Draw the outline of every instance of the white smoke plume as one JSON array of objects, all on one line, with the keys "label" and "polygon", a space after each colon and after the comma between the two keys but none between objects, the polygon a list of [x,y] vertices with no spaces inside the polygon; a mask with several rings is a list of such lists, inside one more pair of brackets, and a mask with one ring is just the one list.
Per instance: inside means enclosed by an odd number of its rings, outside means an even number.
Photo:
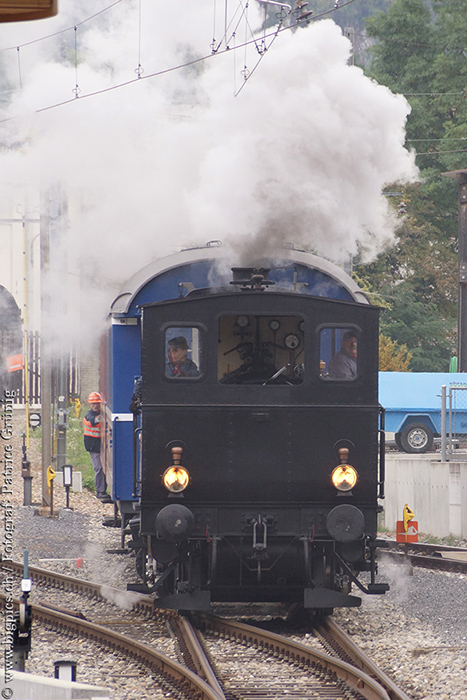
[{"label": "white smoke plume", "polygon": [[[212,57],[157,77],[144,77],[210,54],[214,23],[212,3],[164,3],[123,1],[74,32],[75,23],[105,7],[106,3],[60,1],[60,15],[52,20],[0,26],[0,48],[15,47],[64,27],[73,28],[65,34],[0,54],[3,82],[2,109],[0,128],[0,181],[36,183],[42,190],[59,185],[68,196],[68,257],[87,272],[95,321],[102,319],[119,285],[150,260],[185,246],[220,238],[246,261],[273,246],[289,240],[339,262],[358,252],[369,261],[394,240],[395,223],[381,189],[394,181],[412,181],[418,176],[413,157],[404,147],[404,127],[409,108],[404,98],[366,78],[360,69],[348,65],[350,43],[330,19],[293,31],[281,32],[237,97],[233,94],[242,85],[241,69],[253,69],[259,57],[254,46]],[[139,61],[144,69],[143,80],[89,98],[86,94],[133,80]],[[261,27],[261,7],[251,7],[249,26]],[[37,111],[71,99],[71,104]],[[72,100],[76,84],[82,92]]]}]

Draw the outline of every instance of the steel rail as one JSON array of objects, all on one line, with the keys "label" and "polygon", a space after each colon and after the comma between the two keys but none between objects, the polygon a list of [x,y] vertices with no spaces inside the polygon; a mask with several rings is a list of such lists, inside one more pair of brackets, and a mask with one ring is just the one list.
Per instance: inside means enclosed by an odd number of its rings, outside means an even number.
[{"label": "steel rail", "polygon": [[193,614],[192,619],[193,623],[203,631],[207,630],[220,635],[224,635],[249,645],[256,645],[282,656],[291,663],[308,667],[326,673],[332,678],[340,681],[358,693],[367,700],[391,700],[385,689],[375,680],[361,670],[342,660],[310,648],[303,644],[292,641],[274,633],[242,623],[232,621],[200,614]]},{"label": "steel rail", "polygon": [[396,540],[388,539],[384,540],[388,548],[397,550],[406,549],[416,552],[459,552],[467,555],[467,548],[459,546],[454,546],[439,544],[419,542],[410,542],[406,543],[400,542]]},{"label": "steel rail", "polygon": [[449,559],[438,556],[431,556],[424,554],[413,554],[393,549],[388,550],[384,550],[386,555],[397,561],[408,561],[413,565],[422,568],[458,573],[467,573],[467,561],[456,559]]},{"label": "steel rail", "polygon": [[[134,610],[147,616],[164,621],[169,620],[180,629],[180,635],[185,641],[188,653],[192,659],[195,670],[211,686],[218,698],[224,698],[223,692],[209,663],[194,630],[186,618],[179,616],[174,610],[161,610],[154,607],[154,600],[150,596],[135,595]],[[297,658],[297,648],[309,654],[307,658],[303,657],[301,662],[311,666],[322,663],[320,652],[315,652],[302,644],[295,648],[295,644],[284,638],[247,625],[200,614],[195,614],[192,618],[199,626],[208,628],[220,634],[227,634],[236,638],[240,636],[238,631],[242,630],[244,635],[255,633],[255,642],[266,648],[273,646],[276,652],[280,651],[277,644],[281,643],[284,654],[293,660]],[[370,677],[376,678],[387,690],[389,700],[409,700],[407,696],[360,650],[353,643],[341,628],[331,619],[327,617],[325,625],[329,633],[344,650],[352,664]],[[105,591],[122,592],[116,589],[36,567],[29,567],[30,575],[33,580],[94,597],[104,597]],[[422,565],[430,566],[429,560],[434,559],[436,564],[447,562],[439,557],[420,557]],[[23,571],[23,565],[16,562],[8,562],[9,567],[19,576]],[[347,683],[346,674],[348,669],[344,669],[335,674]],[[354,687],[365,697],[359,680],[354,680]],[[400,557],[404,556],[403,552],[389,551],[390,555]],[[384,698],[384,695],[370,695],[371,698]],[[55,613],[68,612],[54,607]],[[290,651],[286,651],[287,644],[291,645]],[[324,668],[330,670],[325,663]],[[332,657],[323,656],[328,660]],[[317,654],[313,660],[312,654]]]},{"label": "steel rail", "polygon": [[411,700],[407,694],[403,691],[358,647],[341,627],[331,618],[327,617],[321,624],[324,629],[350,659],[352,663],[370,676],[375,678],[386,690],[391,700]]},{"label": "steel rail", "polygon": [[[121,595],[122,590],[103,584],[94,583],[83,579],[79,579],[65,574],[61,574],[50,570],[33,566],[29,566],[29,575],[34,583],[42,583],[57,588],[77,593],[92,598],[111,598],[113,593]],[[176,612],[172,610],[168,611],[154,608],[154,602],[152,597],[134,593],[133,611],[140,612],[157,619],[166,619],[171,616],[177,616]],[[23,563],[13,562],[6,563],[0,573],[13,573],[18,576],[22,576],[23,572]]]},{"label": "steel rail", "polygon": [[185,616],[180,615],[177,619],[171,621],[171,624],[177,626],[180,639],[185,646],[187,652],[193,664],[195,672],[199,675],[213,688],[220,698],[226,700],[224,692],[219,683],[217,677],[208,660],[205,652],[195,630],[189,621]]},{"label": "steel rail", "polygon": [[[173,683],[184,696],[188,695],[199,700],[225,700],[197,674],[161,653],[143,644],[104,627],[39,605],[31,605],[33,620],[53,626],[63,634],[77,634],[91,641],[107,645],[116,651],[145,664],[153,671],[157,672],[166,680]],[[0,600],[5,601],[6,595],[0,594]],[[14,604],[18,605],[17,599]]]}]

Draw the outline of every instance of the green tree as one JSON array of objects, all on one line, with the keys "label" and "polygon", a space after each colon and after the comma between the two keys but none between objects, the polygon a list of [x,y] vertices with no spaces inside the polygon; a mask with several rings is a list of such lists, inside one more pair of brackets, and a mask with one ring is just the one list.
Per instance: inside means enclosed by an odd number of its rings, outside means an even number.
[{"label": "green tree", "polygon": [[382,333],[408,348],[411,354],[410,365],[411,370],[421,372],[448,372],[450,360],[455,351],[455,321],[441,317],[433,303],[419,301],[415,293],[408,284],[392,290],[392,309],[383,311],[381,325]]},{"label": "green tree", "polygon": [[323,13],[334,21],[342,28],[351,27],[358,31],[363,31],[366,19],[377,11],[384,11],[388,9],[393,0],[360,0],[351,4],[336,8],[333,8],[329,0],[309,0],[307,9],[313,10],[315,17]]},{"label": "green tree", "polygon": [[[439,143],[428,139],[438,139],[442,136],[446,109],[441,100],[434,100],[432,96],[435,90],[433,65],[437,58],[436,34],[431,13],[424,0],[395,0],[386,13],[378,13],[367,21],[367,34],[377,41],[371,49],[370,74],[380,83],[387,85],[392,91],[406,95],[411,107],[411,112],[407,124],[407,134],[408,144],[419,144],[423,147],[419,150],[424,153],[435,142],[437,155]],[[419,168],[430,168],[433,164],[433,156],[427,155],[418,159]],[[421,143],[418,139],[427,139]]]},{"label": "green tree", "polygon": [[412,356],[406,345],[400,345],[384,334],[380,334],[379,343],[379,371],[392,371],[405,372],[410,371],[410,361]]},{"label": "green tree", "polygon": [[467,156],[467,147],[465,143],[467,136],[467,95],[466,91],[467,75],[467,22],[465,3],[460,0],[435,0],[434,7],[436,14],[436,32],[438,52],[434,66],[434,74],[433,83],[439,103],[438,109],[443,110],[444,117],[442,138],[439,148],[439,161],[444,170],[453,170],[465,168]]},{"label": "green tree", "polygon": [[367,21],[367,32],[375,40],[369,70],[370,75],[394,91],[405,95],[412,109],[407,125],[407,145],[417,151],[417,160],[422,176],[419,184],[408,187],[394,185],[389,189],[400,193],[400,200],[390,200],[395,207],[403,199],[406,212],[399,227],[397,244],[364,272],[373,290],[389,301],[390,307],[382,313],[382,330],[394,341],[407,346],[412,355],[410,367],[417,371],[446,371],[456,346],[457,294],[457,184],[442,175],[445,170],[466,167],[466,153],[454,153],[450,151],[463,151],[462,142],[453,139],[467,137],[467,101],[462,87],[466,84],[467,62],[463,46],[467,46],[467,18],[462,0],[394,0],[386,13],[378,12]]}]

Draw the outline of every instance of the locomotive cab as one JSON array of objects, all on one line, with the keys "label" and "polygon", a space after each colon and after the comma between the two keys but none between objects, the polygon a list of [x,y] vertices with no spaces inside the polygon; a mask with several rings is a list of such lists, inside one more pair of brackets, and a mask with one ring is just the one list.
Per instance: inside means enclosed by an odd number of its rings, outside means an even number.
[{"label": "locomotive cab", "polygon": [[[194,292],[183,298],[145,305],[142,310],[142,400],[138,490],[141,516],[132,525],[137,566],[145,590],[157,592],[157,606],[187,609],[207,609],[213,601],[274,601],[299,602],[310,609],[360,605],[360,598],[350,594],[352,582],[366,593],[382,593],[389,587],[376,582],[377,497],[382,495],[378,440],[379,408],[377,398],[378,310],[370,305],[312,296],[269,286],[266,271],[257,269],[247,280],[243,269],[234,276],[235,287]],[[361,571],[369,571],[369,582],[362,584],[357,577]]]}]

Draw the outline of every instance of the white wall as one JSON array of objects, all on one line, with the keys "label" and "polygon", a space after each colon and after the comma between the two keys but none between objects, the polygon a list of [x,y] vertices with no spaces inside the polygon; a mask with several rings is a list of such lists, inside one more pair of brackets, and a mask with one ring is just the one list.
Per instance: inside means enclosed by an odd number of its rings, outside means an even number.
[{"label": "white wall", "polygon": [[403,520],[403,508],[406,503],[415,514],[415,519],[419,524],[419,531],[438,537],[445,537],[451,534],[457,537],[467,537],[467,462],[438,462],[433,456],[421,455],[386,454],[386,497],[382,503],[384,510],[382,518],[383,526],[389,530],[395,530],[397,520]]},{"label": "white wall", "polygon": [[111,691],[103,687],[71,682],[16,671],[13,672],[14,680],[7,685],[13,692],[12,698],[19,700],[56,700],[100,698],[103,700],[110,700],[111,695]]}]

